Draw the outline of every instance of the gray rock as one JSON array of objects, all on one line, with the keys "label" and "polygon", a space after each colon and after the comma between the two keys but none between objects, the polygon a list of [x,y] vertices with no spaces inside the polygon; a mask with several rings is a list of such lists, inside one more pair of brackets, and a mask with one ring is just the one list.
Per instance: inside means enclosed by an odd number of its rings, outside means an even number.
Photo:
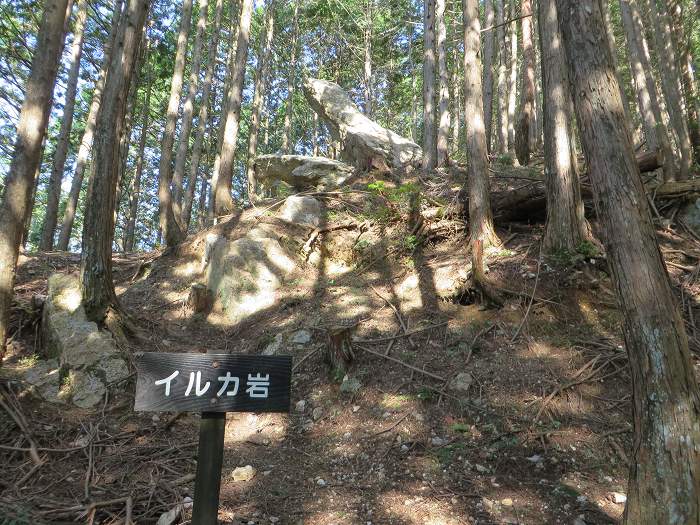
[{"label": "gray rock", "polygon": [[312,197],[304,196],[291,196],[286,199],[281,208],[278,216],[287,221],[297,224],[306,224],[318,227],[321,223],[322,210],[319,201]]},{"label": "gray rock", "polygon": [[355,378],[351,378],[346,375],[343,380],[340,386],[340,392],[348,394],[356,394],[362,388],[362,384],[359,380]]},{"label": "gray rock", "polygon": [[295,410],[300,413],[303,413],[306,409],[306,401],[304,400],[299,400],[295,405]]},{"label": "gray rock", "polygon": [[25,383],[29,385],[30,392],[47,401],[60,403],[65,400],[59,396],[60,386],[60,367],[57,359],[53,358],[46,360],[38,360],[26,368],[19,370],[21,377]]},{"label": "gray rock", "polygon": [[279,353],[283,345],[284,341],[284,336],[280,333],[275,336],[273,341],[266,346],[261,355],[275,355]]},{"label": "gray rock", "polygon": [[294,344],[301,344],[299,345],[307,344],[311,341],[312,337],[311,333],[307,330],[302,329],[292,334],[291,341]]},{"label": "gray rock", "polygon": [[264,184],[269,184],[275,181],[283,181],[298,190],[305,190],[313,188],[326,191],[341,186],[354,172],[354,168],[346,163],[322,157],[295,155],[262,155],[255,158],[254,168],[256,179]]},{"label": "gray rock", "polygon": [[92,371],[76,370],[70,370],[64,389],[67,388],[71,396],[72,403],[81,408],[91,408],[101,402],[106,391],[104,380]]},{"label": "gray rock", "polygon": [[467,372],[462,372],[457,375],[452,381],[450,385],[453,390],[464,393],[468,392],[473,382],[473,379],[471,374]]},{"label": "gray rock", "polygon": [[312,108],[325,122],[335,140],[339,140],[341,144],[341,159],[360,169],[385,166],[391,168],[397,168],[420,161],[422,157],[422,150],[418,145],[371,120],[361,112],[342,88],[333,82],[317,79],[307,78],[304,83],[304,94]]},{"label": "gray rock", "polygon": [[255,468],[250,465],[247,465],[243,467],[238,467],[231,472],[231,477],[235,482],[242,481],[248,481],[252,479],[256,474]]},{"label": "gray rock", "polygon": [[312,413],[312,417],[314,421],[318,421],[323,415],[323,410],[321,407],[317,407],[313,409]]}]

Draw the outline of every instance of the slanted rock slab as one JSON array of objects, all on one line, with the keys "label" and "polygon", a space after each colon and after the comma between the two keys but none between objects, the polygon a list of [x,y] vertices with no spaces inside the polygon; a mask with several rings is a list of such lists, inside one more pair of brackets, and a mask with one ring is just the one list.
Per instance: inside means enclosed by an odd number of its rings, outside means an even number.
[{"label": "slanted rock slab", "polygon": [[283,181],[298,190],[305,190],[314,188],[325,191],[341,186],[354,172],[354,168],[346,163],[322,157],[295,155],[262,155],[255,159],[254,167],[256,179],[263,184],[275,181]]},{"label": "slanted rock slab", "polygon": [[304,94],[312,108],[324,120],[334,139],[339,140],[341,144],[341,159],[362,170],[374,167],[399,168],[422,160],[422,150],[417,144],[383,127],[363,114],[353,102],[349,96],[338,84],[324,80],[307,78],[304,83]]}]

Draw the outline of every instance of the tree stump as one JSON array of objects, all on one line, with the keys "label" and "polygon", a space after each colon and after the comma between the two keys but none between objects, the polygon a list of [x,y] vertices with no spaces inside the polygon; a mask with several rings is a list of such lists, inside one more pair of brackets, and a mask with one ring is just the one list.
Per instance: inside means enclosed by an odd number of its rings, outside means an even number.
[{"label": "tree stump", "polygon": [[194,314],[207,312],[211,305],[211,294],[205,285],[198,283],[191,285],[187,303],[188,306]]},{"label": "tree stump", "polygon": [[349,326],[338,326],[329,328],[327,334],[327,343],[324,352],[324,359],[334,370],[344,374],[355,357],[351,342],[351,334],[356,325]]},{"label": "tree stump", "polygon": [[482,240],[478,239],[473,242],[472,251],[472,285],[476,293],[477,298],[477,302],[487,307],[499,308],[503,306],[504,301],[496,286],[491,283],[485,274],[484,265],[483,244]]}]

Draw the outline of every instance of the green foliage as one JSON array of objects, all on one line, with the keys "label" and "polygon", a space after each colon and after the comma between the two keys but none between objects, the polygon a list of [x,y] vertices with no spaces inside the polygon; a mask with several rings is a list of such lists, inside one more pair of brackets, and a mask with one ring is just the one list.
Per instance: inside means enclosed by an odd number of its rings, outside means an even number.
[{"label": "green foliage", "polygon": [[514,158],[511,154],[505,153],[507,154],[500,154],[496,159],[496,163],[503,166],[513,166],[514,164]]},{"label": "green foliage", "polygon": [[558,267],[565,268],[571,267],[584,260],[593,258],[598,256],[599,252],[596,246],[589,241],[582,241],[573,252],[565,249],[557,249],[548,256],[551,262]]}]

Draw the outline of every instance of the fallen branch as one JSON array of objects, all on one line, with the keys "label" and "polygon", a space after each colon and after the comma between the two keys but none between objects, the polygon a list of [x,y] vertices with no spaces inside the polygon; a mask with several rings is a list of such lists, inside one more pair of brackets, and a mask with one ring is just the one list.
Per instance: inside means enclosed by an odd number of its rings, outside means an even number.
[{"label": "fallen branch", "polygon": [[360,345],[356,345],[361,349],[371,354],[396,363],[401,365],[409,369],[432,378],[433,379],[443,382],[446,382],[445,378],[427,371],[421,369],[403,361],[388,355],[385,355]]}]

